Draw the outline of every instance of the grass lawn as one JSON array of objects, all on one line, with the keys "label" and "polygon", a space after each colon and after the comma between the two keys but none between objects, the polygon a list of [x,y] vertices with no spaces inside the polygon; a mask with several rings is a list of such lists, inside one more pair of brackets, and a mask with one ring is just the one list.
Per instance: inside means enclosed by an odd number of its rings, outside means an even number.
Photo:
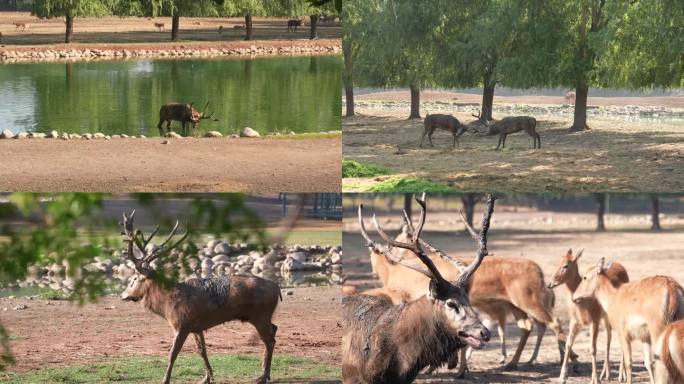
[{"label": "grass lawn", "polygon": [[[157,383],[162,380],[167,362],[166,357],[130,357],[114,359],[107,362],[61,368],[52,368],[17,374],[11,373],[0,373],[0,383],[103,383],[107,382],[120,383]],[[271,376],[273,382],[328,382],[340,378],[338,368],[322,365],[311,359],[288,356],[274,356],[273,360]],[[210,355],[208,355],[214,371],[214,378],[219,383],[253,382],[261,373],[261,356],[223,355]],[[204,367],[200,356],[179,356],[174,366],[172,377],[174,383],[196,383],[204,377]]]}]

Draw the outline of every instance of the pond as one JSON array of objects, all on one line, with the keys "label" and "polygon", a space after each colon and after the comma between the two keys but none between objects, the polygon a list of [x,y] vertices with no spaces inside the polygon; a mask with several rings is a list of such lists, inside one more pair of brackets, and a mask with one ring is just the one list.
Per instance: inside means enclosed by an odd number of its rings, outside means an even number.
[{"label": "pond", "polygon": [[[95,133],[158,136],[159,109],[163,104],[171,102],[195,103],[195,107],[201,110],[207,101],[216,121],[203,120],[198,127],[199,133],[214,130],[225,134],[238,133],[243,127],[250,127],[264,134],[277,132],[290,133],[320,132],[341,129],[341,59],[336,56],[263,58],[255,59],[133,60],[85,62],[13,64],[0,65],[0,120],[3,128],[8,128],[14,132],[44,132]],[[180,132],[179,122],[173,122],[172,129]]]}]

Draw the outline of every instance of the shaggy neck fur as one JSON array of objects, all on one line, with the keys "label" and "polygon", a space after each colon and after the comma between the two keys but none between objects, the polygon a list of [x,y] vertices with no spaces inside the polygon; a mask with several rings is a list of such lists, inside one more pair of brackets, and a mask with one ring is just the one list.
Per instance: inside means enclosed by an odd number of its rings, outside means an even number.
[{"label": "shaggy neck fur", "polygon": [[169,295],[169,292],[160,287],[152,278],[147,278],[143,283],[144,295],[142,301],[145,308],[162,317],[167,318],[165,311]]}]

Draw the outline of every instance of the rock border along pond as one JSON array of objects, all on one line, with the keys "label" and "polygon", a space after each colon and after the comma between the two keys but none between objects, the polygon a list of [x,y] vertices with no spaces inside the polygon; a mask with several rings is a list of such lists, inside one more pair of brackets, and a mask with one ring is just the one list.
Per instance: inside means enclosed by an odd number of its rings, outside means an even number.
[{"label": "rock border along pond", "polygon": [[[64,132],[60,133],[54,130],[48,133],[26,132],[21,132],[14,134],[10,129],[5,129],[0,132],[0,140],[17,139],[48,139],[71,140],[100,140],[123,139],[145,139],[149,137],[142,135],[130,135],[124,134],[106,135],[102,133],[85,133],[81,134]],[[210,131],[206,132],[200,136],[194,136],[184,137],[175,132],[167,132],[163,137],[152,136],[148,138],[165,138],[182,139],[205,138],[255,138],[262,137],[259,133],[249,127],[245,127],[239,134],[224,135],[217,131]],[[309,133],[301,133],[297,134],[293,132],[287,134],[283,134],[279,132],[270,133],[265,136],[292,136],[305,137],[311,135],[341,135],[341,131],[336,130],[332,131],[328,131]]]},{"label": "rock border along pond", "polygon": [[36,47],[16,49],[0,49],[0,64],[9,64],[17,62],[36,62],[105,60],[142,58],[171,59],[204,57],[208,58],[217,57],[250,57],[273,56],[300,56],[331,55],[342,54],[341,40],[335,39],[329,40],[303,41],[263,41],[255,42],[247,46],[240,44],[203,44],[196,47],[191,43],[170,46],[164,45],[156,45],[138,48],[134,45],[128,46],[123,45],[116,48],[109,48],[97,45],[90,47],[67,47],[56,49],[47,49],[40,47]]}]

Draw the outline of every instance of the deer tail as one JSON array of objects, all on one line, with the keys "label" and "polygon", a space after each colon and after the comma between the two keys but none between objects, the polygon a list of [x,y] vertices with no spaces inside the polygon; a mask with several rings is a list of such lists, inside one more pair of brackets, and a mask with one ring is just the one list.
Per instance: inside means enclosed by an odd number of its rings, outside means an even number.
[{"label": "deer tail", "polygon": [[282,290],[279,286],[279,297],[281,302],[283,301],[282,292]]}]

